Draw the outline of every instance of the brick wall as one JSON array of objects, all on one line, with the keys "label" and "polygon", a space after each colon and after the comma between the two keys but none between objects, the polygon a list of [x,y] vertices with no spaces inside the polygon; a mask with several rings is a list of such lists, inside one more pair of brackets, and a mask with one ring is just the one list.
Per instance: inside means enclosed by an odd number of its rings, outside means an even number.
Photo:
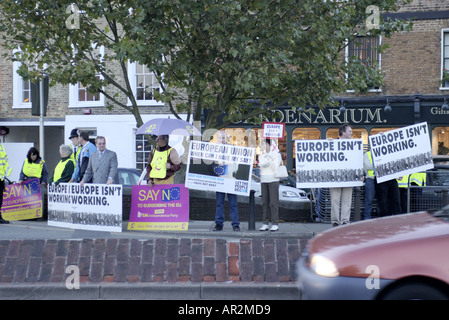
[{"label": "brick wall", "polygon": [[294,265],[298,259],[308,239],[299,237],[290,239],[280,238],[250,238],[237,240],[181,238],[161,238],[144,240],[128,239],[43,240],[0,240],[0,283],[11,283],[15,284],[26,283],[64,283],[67,277],[66,266],[73,265],[79,267],[81,283],[93,283],[112,282],[116,283],[155,282],[183,283],[210,282],[291,282],[296,280]]}]

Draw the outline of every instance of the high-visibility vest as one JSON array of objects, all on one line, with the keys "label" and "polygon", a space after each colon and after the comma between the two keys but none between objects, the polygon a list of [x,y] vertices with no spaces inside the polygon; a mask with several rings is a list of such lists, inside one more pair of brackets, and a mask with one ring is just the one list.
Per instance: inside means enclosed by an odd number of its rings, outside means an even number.
[{"label": "high-visibility vest", "polygon": [[4,146],[0,144],[0,180],[4,180],[4,178],[10,175],[12,171],[12,168],[9,166],[8,157],[5,150]]},{"label": "high-visibility vest", "polygon": [[166,176],[166,165],[171,148],[170,149],[162,151],[160,151],[154,150],[153,159],[152,157],[151,166],[152,169],[150,173],[150,178],[164,179]]},{"label": "high-visibility vest", "polygon": [[[367,173],[369,177],[373,177],[373,179],[375,175],[374,174],[374,170],[368,170]],[[373,164],[372,155],[371,156],[371,151],[367,151],[367,153],[370,163]]]},{"label": "high-visibility vest", "polygon": [[75,154],[73,151],[73,147],[71,144],[70,146],[72,149],[72,153],[70,157],[73,161],[75,165],[75,169],[76,168],[78,157],[81,152],[82,148],[81,146],[78,146]]},{"label": "high-visibility vest", "polygon": [[70,158],[69,158],[64,161],[61,160],[57,165],[55,168],[53,179],[53,183],[54,182],[58,181],[61,177],[66,165],[68,161],[72,161],[74,164],[74,160]]},{"label": "high-visibility vest", "polygon": [[414,183],[419,186],[425,186],[426,184],[426,173],[424,172],[416,172],[418,173],[413,173],[410,178],[410,183]]},{"label": "high-visibility vest", "polygon": [[409,175],[405,175],[401,177],[401,179],[398,178],[396,179],[398,183],[399,188],[406,188],[408,187]]},{"label": "high-visibility vest", "polygon": [[44,161],[42,160],[38,163],[30,163],[28,162],[30,161],[26,160],[24,162],[22,171],[26,177],[41,178],[42,174],[42,170],[44,165]]}]

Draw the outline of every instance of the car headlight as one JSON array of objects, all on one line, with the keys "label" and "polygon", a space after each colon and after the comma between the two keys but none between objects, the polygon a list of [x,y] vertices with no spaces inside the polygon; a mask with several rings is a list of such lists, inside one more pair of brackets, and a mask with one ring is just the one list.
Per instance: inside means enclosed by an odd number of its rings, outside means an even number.
[{"label": "car headlight", "polygon": [[282,196],[284,197],[288,197],[292,198],[294,197],[298,197],[300,196],[296,193],[292,191],[282,191]]},{"label": "car headlight", "polygon": [[339,273],[334,262],[331,260],[321,255],[316,254],[311,257],[310,264],[310,269],[318,275],[326,277],[336,277],[340,274]]}]

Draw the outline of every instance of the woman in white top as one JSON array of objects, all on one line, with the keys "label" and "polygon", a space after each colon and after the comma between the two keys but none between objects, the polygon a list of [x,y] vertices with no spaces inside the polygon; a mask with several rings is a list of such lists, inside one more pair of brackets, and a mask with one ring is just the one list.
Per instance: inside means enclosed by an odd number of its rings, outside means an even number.
[{"label": "woman in white top", "polygon": [[259,155],[259,161],[261,180],[262,205],[263,219],[263,224],[259,231],[268,231],[268,223],[271,217],[272,226],[270,231],[277,231],[278,227],[279,213],[278,215],[279,193],[279,178],[276,178],[277,169],[282,163],[282,158],[277,148],[272,151],[270,139],[266,139],[262,141],[262,154]]}]

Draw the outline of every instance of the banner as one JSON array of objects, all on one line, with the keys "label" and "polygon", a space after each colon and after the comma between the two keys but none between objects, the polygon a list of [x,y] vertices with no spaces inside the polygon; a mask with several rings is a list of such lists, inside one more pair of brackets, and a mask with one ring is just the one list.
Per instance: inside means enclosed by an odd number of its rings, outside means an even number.
[{"label": "banner", "polygon": [[363,168],[363,143],[362,139],[334,139],[332,140],[295,140],[295,159],[297,180],[296,185],[297,188],[317,188],[362,186]]},{"label": "banner", "polygon": [[249,196],[252,171],[255,153],[255,149],[251,148],[224,144],[220,144],[198,141],[193,140],[190,144],[190,148],[187,167],[185,187],[199,190],[214,191]]},{"label": "banner", "polygon": [[154,185],[153,187],[145,186],[132,186],[131,211],[127,230],[177,230],[182,231],[188,229],[189,217],[189,191],[181,184],[174,184],[170,185]]},{"label": "banner", "polygon": [[371,151],[377,182],[382,182],[390,180],[406,175],[433,168],[433,164],[431,147],[427,122],[417,124],[413,125],[370,136],[369,139]]},{"label": "banner", "polygon": [[262,124],[263,134],[263,138],[279,139],[283,139],[284,138],[285,128],[285,123],[281,122],[282,123],[272,122],[263,122]]},{"label": "banner", "polygon": [[38,218],[42,218],[42,199],[39,179],[36,178],[19,183],[8,185],[5,186],[3,197],[3,202],[1,210],[1,215],[3,219],[12,221],[15,220],[22,220]]},{"label": "banner", "polygon": [[110,184],[85,184],[83,188],[79,183],[61,183],[58,185],[52,184],[48,186],[48,225],[76,229],[115,232],[122,232],[122,185]]}]

